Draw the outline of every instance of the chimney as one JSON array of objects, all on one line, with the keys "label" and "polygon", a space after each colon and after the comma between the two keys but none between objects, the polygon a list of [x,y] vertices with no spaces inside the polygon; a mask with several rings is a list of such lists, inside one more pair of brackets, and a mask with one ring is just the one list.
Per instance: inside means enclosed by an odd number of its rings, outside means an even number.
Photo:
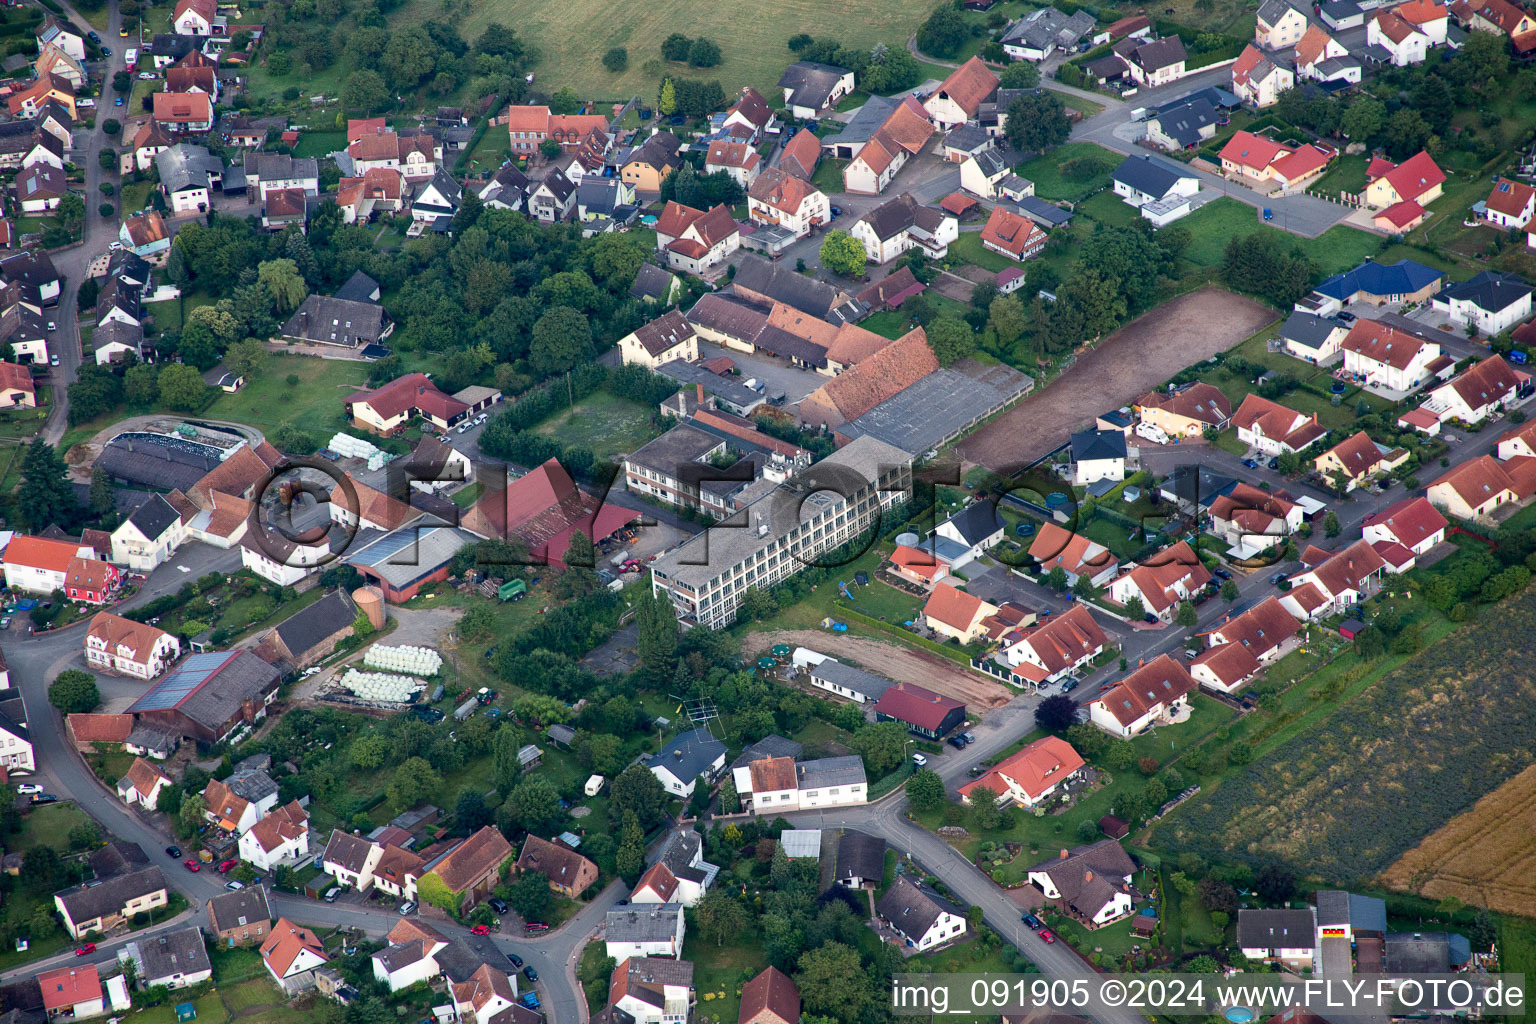
[{"label": "chimney", "polygon": [[1085,872],[1084,881],[1087,882],[1091,882],[1094,876],[1092,871],[1090,870]]},{"label": "chimney", "polygon": [[697,383],[696,386],[696,401],[701,405],[705,402],[704,394],[704,390],[701,383]]},{"label": "chimney", "polygon": [[1069,851],[1064,848],[1060,850],[1059,859],[1064,860],[1069,857]]}]

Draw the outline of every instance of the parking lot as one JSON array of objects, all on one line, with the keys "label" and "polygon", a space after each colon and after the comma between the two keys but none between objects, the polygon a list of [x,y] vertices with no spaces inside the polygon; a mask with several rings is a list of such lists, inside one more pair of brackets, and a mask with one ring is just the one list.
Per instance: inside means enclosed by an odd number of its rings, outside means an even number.
[{"label": "parking lot", "polygon": [[784,392],[786,404],[795,404],[830,379],[812,371],[797,369],[781,361],[757,354],[749,354],[708,342],[699,341],[700,360],[707,360],[723,356],[732,359],[743,379],[755,378],[765,383],[770,394],[776,391]]}]

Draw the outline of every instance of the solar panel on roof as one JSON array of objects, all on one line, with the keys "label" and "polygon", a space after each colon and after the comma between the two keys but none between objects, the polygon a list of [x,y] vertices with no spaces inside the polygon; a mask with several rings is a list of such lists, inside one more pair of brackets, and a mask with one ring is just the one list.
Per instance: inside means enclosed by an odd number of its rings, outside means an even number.
[{"label": "solar panel on roof", "polygon": [[145,694],[128,709],[128,713],[174,708],[231,660],[238,656],[238,652],[209,652],[189,656],[177,670]]},{"label": "solar panel on roof", "polygon": [[381,538],[359,554],[355,561],[367,565],[377,565],[386,561],[392,556],[414,545],[431,531],[423,532],[411,529],[402,530]]}]

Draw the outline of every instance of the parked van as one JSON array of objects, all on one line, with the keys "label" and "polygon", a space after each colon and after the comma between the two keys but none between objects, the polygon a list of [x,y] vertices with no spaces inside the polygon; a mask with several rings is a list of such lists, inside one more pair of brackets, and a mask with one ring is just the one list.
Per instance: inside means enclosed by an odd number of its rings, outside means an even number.
[{"label": "parked van", "polygon": [[1170,439],[1162,429],[1153,424],[1142,421],[1137,423],[1135,430],[1136,434],[1141,437],[1159,444],[1168,444]]},{"label": "parked van", "polygon": [[331,887],[324,895],[324,901],[328,903],[334,903],[340,894],[341,890],[339,887]]}]

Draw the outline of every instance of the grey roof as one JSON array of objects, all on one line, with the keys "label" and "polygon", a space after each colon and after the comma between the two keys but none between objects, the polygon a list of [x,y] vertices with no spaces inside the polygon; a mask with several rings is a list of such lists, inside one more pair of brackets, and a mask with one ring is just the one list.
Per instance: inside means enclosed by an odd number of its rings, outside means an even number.
[{"label": "grey roof", "polygon": [[556,743],[567,745],[574,740],[576,733],[572,727],[562,724],[556,724],[550,726],[545,732],[546,737]]},{"label": "grey roof", "polygon": [[648,757],[645,762],[648,767],[663,767],[681,782],[688,783],[704,772],[726,752],[726,745],[703,729],[694,729],[676,736],[667,742],[663,752]]},{"label": "grey roof", "polygon": [[742,260],[732,281],[734,288],[746,289],[776,300],[803,312],[826,319],[835,324],[848,318],[838,315],[840,291],[828,283],[797,273],[789,266],[772,263],[758,256],[749,255]]},{"label": "grey roof", "polygon": [[279,672],[250,651],[214,652],[193,655],[145,693],[126,710],[131,713],[177,709],[193,722],[215,730],[227,723],[241,708],[244,700],[262,696],[275,688]]},{"label": "grey roof", "polygon": [[1182,39],[1177,35],[1160,38],[1137,46],[1130,54],[1129,60],[1149,74],[1187,60],[1187,55]]},{"label": "grey roof", "polygon": [[244,154],[243,166],[247,181],[305,180],[313,178],[318,179],[318,162],[314,157],[302,158],[275,152],[249,151]]},{"label": "grey roof", "polygon": [[711,865],[698,867],[692,866],[701,853],[703,836],[696,832],[689,831],[675,834],[666,844],[657,862],[665,864],[675,877],[695,882],[707,887],[717,870]]},{"label": "grey roof", "polygon": [[357,617],[356,607],[345,590],[338,589],[314,604],[291,616],[276,627],[276,632],[291,655],[298,657],[338,632],[352,625]]},{"label": "grey roof", "polygon": [[[901,193],[865,214],[860,220],[868,224],[878,239],[887,240],[915,227],[931,235],[937,233],[947,215],[943,211],[920,204],[908,193]],[[975,159],[995,158],[997,154],[995,149],[979,153]]]},{"label": "grey roof", "polygon": [[830,65],[807,61],[799,61],[788,66],[778,82],[779,88],[792,90],[788,101],[790,105],[819,109],[826,106],[840,79],[848,73],[847,69]]},{"label": "grey roof", "polygon": [[1179,466],[1159,488],[1159,493],[1168,500],[1193,504],[1198,503],[1199,507],[1206,508],[1218,497],[1229,492],[1235,488],[1237,481],[1202,464],[1197,468],[1187,465]]},{"label": "grey roof", "polygon": [[448,562],[457,551],[479,539],[467,531],[448,527],[423,528],[407,525],[384,535],[347,554],[343,560],[347,564],[366,567],[396,588],[406,588]]},{"label": "grey roof", "polygon": [[152,752],[159,751],[174,751],[179,745],[180,737],[171,731],[157,728],[146,722],[139,722],[134,726],[125,742],[126,746],[142,748]]},{"label": "grey roof", "polygon": [[424,943],[420,938],[390,945],[372,955],[372,959],[382,965],[388,973],[392,974],[424,959],[427,954]]},{"label": "grey roof", "polygon": [[165,531],[180,520],[180,513],[162,496],[156,493],[138,507],[127,520],[148,540],[159,538]]},{"label": "grey roof", "polygon": [[1244,909],[1239,910],[1236,935],[1239,947],[1273,949],[1284,948],[1309,949],[1314,948],[1316,923],[1312,908],[1298,909]]},{"label": "grey roof", "polygon": [[1256,15],[1267,24],[1273,26],[1285,15],[1287,11],[1295,8],[1285,0],[1263,0]]},{"label": "grey roof", "polygon": [[1208,99],[1202,97],[1160,113],[1155,119],[1162,134],[1172,139],[1182,147],[1193,146],[1201,140],[1201,129],[1219,123],[1220,115]]},{"label": "grey roof", "polygon": [[213,156],[207,148],[199,145],[182,143],[163,150],[155,156],[155,163],[163,186],[172,193],[190,188],[208,188],[210,175],[221,176],[224,171],[224,162],[220,158]]},{"label": "grey roof", "polygon": [[1325,21],[1338,22],[1350,18],[1363,16],[1363,7],[1354,0],[1331,0],[1321,5],[1321,16]]},{"label": "grey roof", "polygon": [[696,365],[680,360],[672,360],[657,367],[655,372],[687,387],[702,386],[705,391],[727,404],[745,412],[763,403],[766,399],[757,392],[747,387],[738,378],[721,376]]},{"label": "grey roof", "polygon": [[1362,66],[1359,60],[1351,56],[1342,56],[1330,57],[1316,63],[1313,68],[1325,81],[1343,74],[1352,69],[1358,69]]},{"label": "grey roof", "polygon": [[377,342],[383,336],[387,321],[383,307],[377,303],[351,300],[332,296],[309,295],[282,329],[283,334],[296,338],[357,347]]},{"label": "grey roof", "polygon": [[265,771],[258,769],[238,770],[224,780],[226,786],[237,796],[254,803],[278,795],[278,785]]},{"label": "grey roof", "polygon": [[1533,287],[1515,274],[1492,271],[1483,271],[1466,281],[1448,285],[1434,298],[1439,301],[1457,301],[1470,302],[1479,309],[1490,313],[1504,310],[1529,296]]},{"label": "grey roof", "polygon": [[957,126],[944,136],[944,147],[969,153],[988,147],[993,143],[992,136],[978,125],[967,123]]},{"label": "grey roof", "polygon": [[1001,41],[1005,44],[1021,44],[1029,48],[1044,51],[1057,47],[1072,47],[1095,26],[1095,17],[1084,11],[1079,11],[1069,16],[1051,6],[1034,11],[1017,21],[1004,34]]},{"label": "grey roof", "polygon": [[840,132],[823,137],[822,144],[824,149],[834,145],[858,146],[868,141],[883,124],[901,102],[899,97],[873,96],[855,112]]},{"label": "grey roof", "polygon": [[1387,925],[1385,901],[1379,898],[1364,896],[1337,890],[1319,890],[1316,894],[1316,918],[1319,926],[1349,924],[1352,930],[1385,933]]},{"label": "grey roof", "polygon": [[746,748],[730,765],[732,769],[743,766],[760,759],[785,756],[797,759],[803,751],[803,745],[797,742],[776,734],[770,734]]},{"label": "grey roof", "polygon": [[822,679],[862,695],[871,701],[876,701],[894,684],[890,681],[840,661],[829,658],[819,664],[808,669],[808,674],[816,678]]},{"label": "grey roof", "polygon": [[1195,177],[1192,171],[1174,165],[1168,161],[1147,154],[1134,154],[1127,157],[1113,173],[1113,180],[1145,194],[1161,199],[1174,188],[1181,179]]},{"label": "grey roof", "polygon": [[[413,199],[413,205],[420,203],[433,209],[457,210],[462,198],[462,186],[439,164],[430,180],[417,187]],[[421,198],[430,189],[434,189],[448,205],[444,206],[436,203],[422,203]],[[564,177],[556,172],[551,171],[551,176]]]},{"label": "grey roof", "polygon": [[675,279],[671,273],[652,263],[643,263],[640,268],[629,294],[636,298],[649,298],[659,301],[665,301],[670,294]]},{"label": "grey roof", "polygon": [[685,423],[679,423],[660,436],[629,455],[625,461],[681,480],[710,468],[701,461],[724,443],[720,437]]},{"label": "grey roof", "polygon": [[802,790],[858,785],[866,782],[866,774],[861,757],[849,755],[801,762],[796,765],[798,788]]},{"label": "grey roof", "polygon": [[137,844],[115,839],[89,855],[88,860],[96,878],[103,879],[133,872],[149,866],[151,860]]},{"label": "grey roof", "polygon": [[142,970],[139,976],[148,986],[179,975],[189,975],[212,970],[200,927],[193,927],[133,940],[139,951]]},{"label": "grey roof", "polygon": [[1078,462],[1092,460],[1115,459],[1125,459],[1127,452],[1126,439],[1124,433],[1118,430],[1103,430],[1090,429],[1071,434],[1070,439],[1073,460]]},{"label": "grey roof", "polygon": [[1332,321],[1307,312],[1297,310],[1292,312],[1282,327],[1280,333],[1280,337],[1311,349],[1320,348],[1334,331],[1339,330],[1339,325]]},{"label": "grey roof", "polygon": [[1451,936],[1443,932],[1424,933],[1389,933],[1385,935],[1385,965],[1387,974],[1434,974],[1449,973],[1452,962],[1450,943]]},{"label": "grey roof", "polygon": [[113,438],[104,448],[94,464],[100,467],[113,479],[155,488],[189,490],[210,471],[221,463],[217,456],[189,448],[140,442],[134,439]]},{"label": "grey roof", "polygon": [[1046,228],[1064,226],[1073,218],[1073,212],[1034,196],[1028,196],[1014,202],[1020,213]]},{"label": "grey roof", "polygon": [[56,894],[72,921],[78,924],[120,912],[130,900],[166,889],[166,881],[160,867],[150,866],[140,870],[117,876],[87,887],[78,887]]},{"label": "grey roof", "polygon": [[931,373],[855,419],[836,428],[837,434],[852,439],[867,435],[914,455],[942,445],[1031,390],[1035,379],[1004,365],[983,366],[967,361]]},{"label": "grey roof", "polygon": [[586,177],[577,187],[577,206],[587,212],[594,212],[605,215],[611,215],[620,204],[621,183],[618,179]]},{"label": "grey roof", "polygon": [[964,508],[949,517],[943,525],[950,525],[956,530],[967,545],[974,547],[983,543],[989,538],[1003,530],[1004,526],[993,501],[981,499],[972,502]]},{"label": "grey roof", "polygon": [[852,830],[845,830],[840,838],[836,857],[835,878],[839,881],[851,879],[879,879],[883,877],[886,846],[885,839]]},{"label": "grey roof", "polygon": [[1066,902],[1081,913],[1090,916],[1096,915],[1123,887],[1125,878],[1135,872],[1135,863],[1116,840],[1107,839],[1073,849],[1068,856],[1043,862],[1031,870],[1046,874]]},{"label": "grey roof", "polygon": [[614,908],[608,912],[605,924],[605,939],[610,942],[645,942],[660,941],[674,938],[678,930],[678,919],[683,915],[683,907],[679,904],[631,905],[624,907]]},{"label": "grey roof", "polygon": [[153,35],[149,51],[154,55],[180,58],[199,48],[208,37],[198,35],[162,34]]},{"label": "grey roof", "polygon": [[351,301],[374,303],[378,301],[375,295],[381,290],[379,283],[361,270],[357,270],[334,294],[335,298]]},{"label": "grey roof", "polygon": [[322,863],[334,863],[353,873],[361,872],[372,849],[372,844],[366,839],[338,829],[333,829],[321,858]]},{"label": "grey roof", "polygon": [[958,908],[913,882],[906,875],[898,875],[895,881],[876,905],[877,914],[891,923],[893,928],[914,942],[922,938],[945,911],[963,916]]}]

